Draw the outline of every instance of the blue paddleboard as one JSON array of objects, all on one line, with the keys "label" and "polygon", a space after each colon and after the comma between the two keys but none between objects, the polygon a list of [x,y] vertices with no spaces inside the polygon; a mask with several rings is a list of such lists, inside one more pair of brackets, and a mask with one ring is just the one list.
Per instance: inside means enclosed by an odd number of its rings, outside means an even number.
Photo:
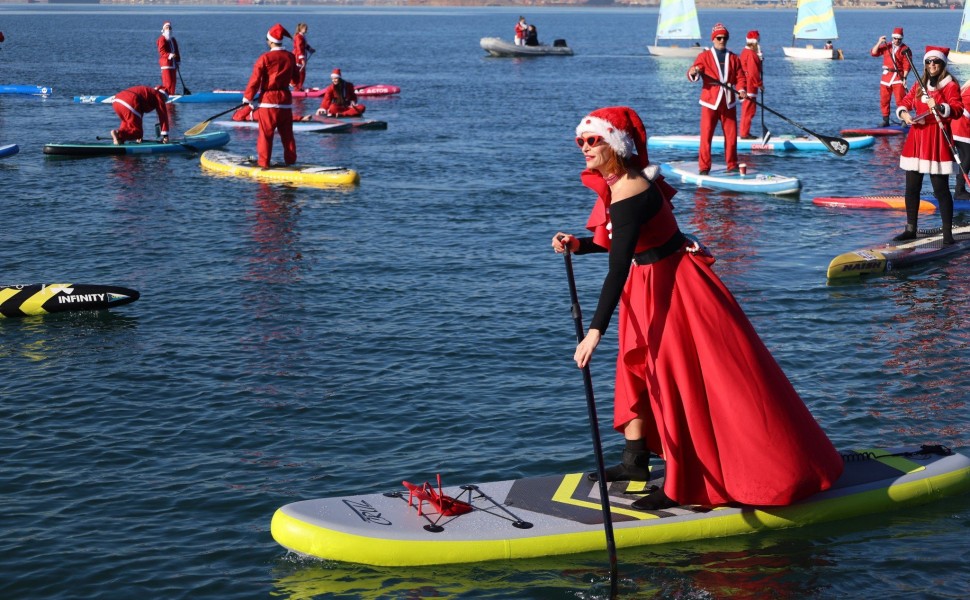
[{"label": "blue paddleboard", "polygon": [[798,178],[760,172],[748,166],[746,174],[742,175],[738,172],[727,172],[726,166],[714,166],[707,175],[700,175],[698,171],[698,165],[696,161],[681,161],[660,164],[661,170],[671,183],[679,181],[705,188],[750,193],[763,193],[775,195],[797,194],[802,186]]},{"label": "blue paddleboard", "polygon": [[[770,137],[767,144],[763,144],[761,138],[753,139],[737,139],[737,151],[752,152],[826,151],[830,148],[814,137],[780,135]],[[671,149],[696,150],[700,148],[700,135],[667,135],[665,136],[649,136],[648,141],[648,150]],[[875,138],[871,135],[844,138],[851,149],[874,146]],[[724,152],[724,136],[713,136],[711,151]]]}]

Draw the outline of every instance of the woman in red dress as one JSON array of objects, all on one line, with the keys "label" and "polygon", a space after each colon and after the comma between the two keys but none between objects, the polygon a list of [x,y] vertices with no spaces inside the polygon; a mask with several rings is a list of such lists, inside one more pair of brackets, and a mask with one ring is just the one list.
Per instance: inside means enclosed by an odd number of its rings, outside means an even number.
[{"label": "woman in red dress", "polygon": [[576,140],[587,162],[581,181],[599,195],[586,226],[594,235],[582,239],[559,231],[551,240],[555,252],[609,252],[609,268],[589,330],[573,356],[579,368],[586,366],[619,304],[619,351],[616,367],[614,428],[625,435],[626,443],[622,462],[606,471],[609,480],[649,480],[647,465],[650,450],[667,461],[664,486],[633,504],[636,509],[656,510],[680,504],[721,505],[785,505],[830,487],[842,473],[843,462],[753,328],[735,299],[710,267],[715,260],[680,232],[669,201],[675,192],[649,163],[646,151],[646,133],[638,114],[626,107],[607,107],[592,112],[579,123]]},{"label": "woman in red dress", "polygon": [[[952,234],[953,201],[949,187],[949,176],[953,169],[953,161],[958,159],[953,152],[947,138],[952,140],[950,121],[963,115],[963,105],[959,84],[947,70],[948,48],[927,45],[924,57],[924,72],[920,79],[928,94],[924,96],[920,82],[916,83],[898,106],[896,111],[897,117],[910,127],[900,158],[900,168],[906,172],[905,195],[907,222],[905,231],[893,238],[898,241],[916,239],[919,203],[924,174],[929,174],[934,194],[938,201],[942,224],[944,244],[952,244],[954,240]],[[910,111],[916,115],[915,120]]]}]

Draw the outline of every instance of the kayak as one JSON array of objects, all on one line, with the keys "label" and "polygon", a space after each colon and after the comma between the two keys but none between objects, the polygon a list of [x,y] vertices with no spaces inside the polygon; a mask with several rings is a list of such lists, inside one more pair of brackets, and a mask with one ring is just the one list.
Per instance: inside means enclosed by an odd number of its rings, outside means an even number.
[{"label": "kayak", "polygon": [[112,286],[64,283],[54,284],[0,285],[0,318],[9,317],[19,317],[71,311],[100,310],[124,305],[138,300],[140,293],[127,288]]},{"label": "kayak", "polygon": [[17,94],[26,95],[49,96],[53,94],[53,88],[48,86],[25,85],[19,84],[0,84],[0,94]]},{"label": "kayak", "polygon": [[314,122],[325,124],[344,124],[355,130],[360,129],[387,129],[388,125],[386,121],[370,119],[366,119],[359,117],[326,117],[314,115],[312,117]]},{"label": "kayak", "polygon": [[0,158],[3,158],[15,155],[19,152],[19,146],[16,144],[11,144],[7,145],[0,145]]},{"label": "kayak", "polygon": [[388,84],[372,84],[370,85],[365,85],[355,86],[355,93],[359,96],[377,96],[392,95],[400,93],[401,88],[397,86]]},{"label": "kayak", "polygon": [[[813,203],[820,206],[839,208],[862,209],[905,210],[905,196],[847,196],[845,197],[819,197],[813,198]],[[919,211],[930,213],[935,212],[938,208],[938,202],[934,196],[920,198]],[[970,200],[963,200],[953,199],[954,210],[970,210]]]},{"label": "kayak", "polygon": [[952,228],[955,243],[948,245],[943,244],[941,229],[919,230],[917,239],[900,242],[892,241],[879,246],[857,250],[839,255],[830,262],[827,271],[827,279],[842,279],[867,275],[877,275],[904,268],[965,253],[970,251],[970,225]]},{"label": "kayak", "polygon": [[840,135],[847,136],[891,136],[904,134],[908,132],[909,127],[904,125],[893,125],[891,126],[868,128],[844,129],[840,131]]},{"label": "kayak", "polygon": [[160,141],[144,141],[140,143],[131,142],[115,146],[111,141],[64,143],[51,143],[44,146],[43,151],[46,155],[79,157],[94,156],[125,155],[158,154],[196,152],[226,145],[231,139],[227,132],[204,133],[196,136],[188,136],[180,140],[170,140],[167,144]]},{"label": "kayak", "polygon": [[[785,152],[794,151],[829,151],[828,147],[818,139],[813,137],[784,135],[770,137],[767,144],[763,144],[761,138],[751,139],[737,139],[737,151]],[[667,135],[665,136],[649,136],[648,141],[648,149],[682,149],[697,150],[700,146],[700,135]],[[845,137],[850,149],[855,149],[873,146],[875,142],[874,136]],[[724,151],[724,136],[714,136],[711,145],[711,151]]]},{"label": "kayak", "polygon": [[565,40],[556,40],[554,45],[542,45],[534,46],[516,45],[512,42],[506,41],[500,38],[492,37],[486,37],[480,39],[480,45],[489,55],[499,57],[523,57],[548,55],[569,56],[573,55],[572,49],[565,45]]},{"label": "kayak", "polygon": [[[322,122],[293,122],[293,132],[340,133],[352,130],[352,124],[338,121],[334,123]],[[245,121],[221,120],[210,122],[211,125],[224,128],[258,129],[259,125],[258,121]]]},{"label": "kayak", "polygon": [[[204,92],[187,95],[170,95],[167,103],[176,103],[180,104],[197,103],[242,103],[242,91],[223,91],[217,90],[212,92]],[[98,95],[83,95],[74,97],[74,103],[94,104],[96,103],[111,104],[116,96],[112,95],[106,96]]]},{"label": "kayak", "polygon": [[[279,508],[272,517],[271,534],[279,545],[297,554],[327,560],[396,567],[534,558],[604,550],[606,545],[599,487],[582,473],[449,487],[409,484],[390,492],[296,501]],[[912,507],[970,491],[970,458],[939,445],[888,449],[857,449],[843,453],[845,471],[832,488],[784,507],[722,507],[680,506],[658,511],[634,510],[631,504],[655,486],[663,485],[664,468],[652,468],[650,482],[612,482],[608,491],[616,547],[621,548],[700,540],[810,525]]]},{"label": "kayak", "polygon": [[266,168],[260,167],[247,157],[218,150],[210,150],[203,153],[200,158],[201,165],[204,169],[226,175],[250,178],[266,181],[323,186],[333,186],[354,185],[359,183],[359,174],[355,171],[344,167],[297,164],[286,166],[279,164]]},{"label": "kayak", "polygon": [[767,173],[761,173],[749,166],[745,174],[741,175],[738,171],[728,173],[725,166],[713,166],[708,175],[699,175],[697,161],[679,161],[660,164],[662,173],[669,178],[671,182],[678,181],[706,188],[739,192],[762,193],[776,195],[797,194],[802,186],[800,180],[796,178]]}]

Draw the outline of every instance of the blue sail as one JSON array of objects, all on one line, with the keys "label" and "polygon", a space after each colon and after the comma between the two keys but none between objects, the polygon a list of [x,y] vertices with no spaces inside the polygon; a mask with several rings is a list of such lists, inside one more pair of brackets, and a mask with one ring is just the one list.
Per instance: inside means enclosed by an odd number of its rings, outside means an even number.
[{"label": "blue sail", "polygon": [[830,40],[838,38],[838,33],[833,8],[832,0],[799,0],[797,6],[798,12],[793,34],[796,39],[825,40]]}]

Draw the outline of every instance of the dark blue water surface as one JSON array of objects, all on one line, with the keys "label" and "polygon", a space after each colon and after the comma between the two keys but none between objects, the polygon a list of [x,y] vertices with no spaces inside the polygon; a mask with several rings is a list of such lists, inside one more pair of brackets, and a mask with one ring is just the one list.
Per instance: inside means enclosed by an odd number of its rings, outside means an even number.
[{"label": "dark blue water surface", "polygon": [[[0,251],[3,283],[77,282],[123,285],[141,290],[141,301],[110,312],[0,321],[0,598],[591,598],[604,596],[605,552],[551,559],[401,570],[291,558],[269,535],[270,517],[284,503],[317,497],[382,491],[442,474],[448,484],[586,470],[593,462],[582,380],[571,360],[574,338],[563,260],[548,248],[555,230],[580,232],[594,198],[577,180],[583,162],[572,141],[579,118],[600,105],[630,104],[656,134],[696,133],[698,87],[685,79],[687,62],[650,59],[657,10],[527,9],[542,39],[566,38],[576,56],[522,60],[487,58],[477,44],[481,36],[509,36],[520,9],[128,7],[2,6],[0,83],[53,85],[52,98],[0,96],[0,144],[19,143],[21,154],[0,161]],[[810,200],[823,195],[902,193],[898,138],[840,157],[827,153],[746,157],[751,166],[803,178],[800,199],[681,190],[675,199],[681,227],[702,237],[719,258],[718,269],[821,424],[840,448],[932,443],[967,449],[970,376],[970,263],[964,258],[850,285],[827,286],[824,269],[836,254],[884,240],[905,222],[902,213],[819,209]],[[300,161],[351,166],[362,174],[359,188],[332,190],[265,185],[202,173],[196,156],[51,160],[42,155],[43,143],[95,139],[117,124],[111,107],[73,104],[72,97],[160,81],[153,45],[163,20],[172,20],[184,57],[181,73],[192,91],[242,87],[273,23],[309,23],[310,84],[322,84],[335,66],[352,82],[399,84],[400,97],[367,99],[368,115],[389,122],[388,130],[298,137]],[[903,512],[765,535],[620,551],[626,597],[966,597],[970,504],[962,497]],[[701,11],[702,30],[723,20],[738,51],[747,29],[760,29],[767,53],[765,103],[811,129],[826,134],[877,123],[879,62],[866,54],[878,36],[904,25],[911,47],[955,42],[959,11],[839,11],[845,61],[796,64],[783,58],[795,11]],[[608,457],[618,454],[622,442],[609,428],[615,337],[609,335],[591,365]],[[575,264],[581,300],[590,315],[606,266],[602,257],[578,257]],[[228,106],[184,105],[174,109],[175,131],[183,131]],[[227,149],[252,154],[256,137],[239,131]],[[800,131],[770,114],[766,125],[777,135]],[[691,159],[692,153],[654,152],[653,161]]]}]

